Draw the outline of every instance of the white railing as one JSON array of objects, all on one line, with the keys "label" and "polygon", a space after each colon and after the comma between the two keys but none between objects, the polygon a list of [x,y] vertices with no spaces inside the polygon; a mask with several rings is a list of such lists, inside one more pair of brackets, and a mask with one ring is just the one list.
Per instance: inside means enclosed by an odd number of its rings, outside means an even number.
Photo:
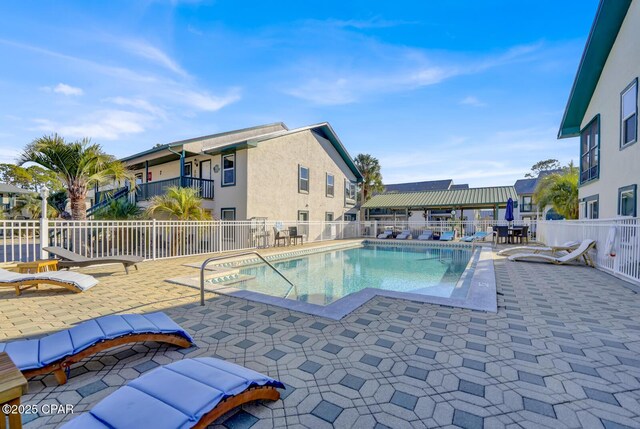
[{"label": "white railing", "polygon": [[[97,257],[115,255],[135,255],[150,259],[155,259],[261,248],[274,246],[276,230],[288,233],[290,228],[295,228],[297,235],[302,235],[305,243],[339,239],[375,237],[389,227],[396,232],[409,229],[414,237],[418,237],[424,230],[431,230],[437,233],[455,229],[459,236],[472,234],[478,231],[485,231],[497,224],[506,224],[506,221],[444,221],[440,222],[372,221],[337,221],[327,222],[313,221],[309,222],[293,221],[283,222],[256,220],[242,221],[173,221],[164,220],[106,221],[95,220],[79,221],[49,220],[44,221],[30,220],[0,221],[0,231],[3,240],[0,246],[0,261],[31,261],[48,255],[41,253],[41,244],[62,247],[89,257]],[[535,224],[527,223],[530,227],[530,234],[535,233]]]},{"label": "white railing", "polygon": [[[425,230],[430,230],[438,234],[447,231],[455,230],[458,237],[474,235],[477,232],[485,232],[492,230],[493,226],[504,225],[508,225],[509,222],[502,220],[482,220],[460,221],[456,220],[436,221],[404,221],[382,220],[376,222],[378,234],[390,228],[396,231],[402,231],[409,230],[414,238],[418,236]],[[514,226],[528,226],[528,234],[530,239],[535,239],[536,235],[536,220],[517,220],[510,223]]]},{"label": "white railing", "polygon": [[[556,221],[541,221],[538,225],[538,234],[539,240],[549,245],[557,245],[572,241],[581,241],[587,239],[592,239],[596,241],[596,247],[593,253],[595,263],[598,268],[625,279],[640,283],[640,218],[617,218],[615,219]],[[610,234],[615,230],[615,237],[613,242],[609,243]]]}]

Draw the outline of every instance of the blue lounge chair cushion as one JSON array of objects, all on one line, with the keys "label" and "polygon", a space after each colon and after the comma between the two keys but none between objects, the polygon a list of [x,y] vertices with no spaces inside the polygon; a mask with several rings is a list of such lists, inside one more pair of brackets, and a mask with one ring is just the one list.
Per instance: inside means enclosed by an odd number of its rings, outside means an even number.
[{"label": "blue lounge chair cushion", "polygon": [[444,231],[440,236],[439,240],[444,241],[450,241],[454,239],[455,233],[452,231]]},{"label": "blue lounge chair cushion", "polygon": [[274,379],[238,365],[212,358],[197,358],[183,360],[152,370],[119,389],[101,401],[90,411],[72,420],[62,427],[66,429],[83,428],[96,429],[111,428],[126,429],[130,428],[151,427],[158,429],[191,428],[207,413],[216,407],[222,400],[240,393],[253,386],[270,386],[278,388],[284,388],[283,384]]},{"label": "blue lounge chair cushion", "polygon": [[145,315],[114,315],[106,316],[87,321],[71,328],[51,334],[40,339],[28,340],[22,340],[6,343],[0,343],[0,352],[7,352],[18,368],[23,371],[32,369],[41,368],[61,359],[78,353],[99,342],[133,334],[156,333],[174,334],[179,335],[193,343],[192,337],[182,328],[164,313],[158,312]]}]

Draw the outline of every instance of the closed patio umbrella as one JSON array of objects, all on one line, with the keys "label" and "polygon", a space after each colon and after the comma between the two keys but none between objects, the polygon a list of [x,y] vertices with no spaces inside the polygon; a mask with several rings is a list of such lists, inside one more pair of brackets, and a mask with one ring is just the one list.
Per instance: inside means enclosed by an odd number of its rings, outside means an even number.
[{"label": "closed patio umbrella", "polygon": [[505,214],[505,220],[508,222],[512,222],[514,219],[514,212],[513,214],[514,207],[514,203],[512,198],[509,198],[507,202]]}]

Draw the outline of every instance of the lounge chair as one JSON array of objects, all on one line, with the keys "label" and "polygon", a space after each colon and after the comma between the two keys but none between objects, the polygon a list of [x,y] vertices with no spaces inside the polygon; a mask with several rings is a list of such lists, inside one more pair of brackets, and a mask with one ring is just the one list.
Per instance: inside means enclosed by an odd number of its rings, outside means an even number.
[{"label": "lounge chair", "polygon": [[420,240],[431,240],[433,237],[433,231],[431,230],[425,230],[419,235],[417,239]]},{"label": "lounge chair", "polygon": [[302,245],[303,243],[304,245],[304,239],[303,235],[298,232],[298,227],[288,227],[290,243],[292,239],[294,244],[297,244],[298,239],[300,239]]},{"label": "lounge chair", "polygon": [[60,259],[58,266],[61,268],[86,267],[87,266],[107,264],[121,263],[124,267],[126,273],[129,274],[129,267],[133,266],[138,269],[137,264],[143,261],[145,259],[139,256],[129,255],[114,256],[89,258],[60,247],[45,247],[44,250]]},{"label": "lounge chair", "polygon": [[460,241],[469,242],[483,241],[488,236],[487,232],[480,231],[482,232],[477,232],[474,234],[470,236],[466,236],[461,238]]},{"label": "lounge chair", "polygon": [[595,267],[594,263],[588,254],[589,251],[595,246],[596,242],[593,240],[583,240],[580,246],[564,256],[559,257],[537,253],[524,253],[512,255],[507,258],[511,261],[522,261],[543,262],[547,262],[560,265],[581,259],[582,258],[587,266]]},{"label": "lounge chair", "polygon": [[441,233],[440,236],[439,240],[442,241],[450,241],[454,240],[455,236],[455,231],[445,231]]},{"label": "lounge chair", "polygon": [[153,341],[172,344],[183,348],[190,347],[193,343],[191,336],[182,328],[164,313],[158,312],[145,315],[134,314],[105,316],[83,322],[69,329],[50,334],[39,339],[21,340],[0,344],[0,352],[6,352],[26,378],[53,372],[59,384],[65,384],[70,365],[104,350],[124,344],[147,341]]},{"label": "lounge chair", "polygon": [[396,239],[403,240],[412,239],[412,235],[410,230],[403,230],[401,233],[396,236]]},{"label": "lounge chair", "polygon": [[20,296],[22,291],[28,289],[35,287],[37,288],[39,284],[45,284],[61,286],[71,291],[78,293],[82,292],[96,285],[99,282],[93,277],[85,274],[74,272],[50,271],[38,273],[23,274],[0,269],[0,286],[14,287],[16,296]]},{"label": "lounge chair", "polygon": [[89,411],[73,419],[61,427],[66,429],[147,428],[163,429],[186,428],[205,428],[223,415],[244,404],[258,400],[279,400],[280,394],[275,388],[286,388],[281,382],[257,372],[235,364],[214,358],[205,357],[178,361],[155,369],[131,381],[100,401]]},{"label": "lounge chair", "polygon": [[393,230],[387,229],[382,233],[377,236],[378,239],[386,239],[391,238],[393,234]]},{"label": "lounge chair", "polygon": [[562,251],[566,252],[570,252],[576,249],[580,245],[580,241],[568,241],[559,246],[520,246],[504,249],[496,253],[501,256],[507,256],[512,254],[523,253],[550,253],[554,255]]}]

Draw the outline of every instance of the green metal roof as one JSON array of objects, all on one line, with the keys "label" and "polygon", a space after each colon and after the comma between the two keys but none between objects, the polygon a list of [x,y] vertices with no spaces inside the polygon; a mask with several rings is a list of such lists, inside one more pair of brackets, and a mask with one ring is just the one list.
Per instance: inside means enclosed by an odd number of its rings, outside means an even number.
[{"label": "green metal roof", "polygon": [[379,194],[374,196],[361,207],[366,208],[428,208],[432,207],[457,208],[471,208],[492,207],[496,205],[505,206],[509,197],[517,202],[517,195],[514,186],[502,186],[500,187],[492,187],[461,189],[438,191]]},{"label": "green metal roof", "polygon": [[632,0],[601,0],[583,53],[563,117],[558,135],[558,139],[579,136],[581,124],[610,52]]}]

